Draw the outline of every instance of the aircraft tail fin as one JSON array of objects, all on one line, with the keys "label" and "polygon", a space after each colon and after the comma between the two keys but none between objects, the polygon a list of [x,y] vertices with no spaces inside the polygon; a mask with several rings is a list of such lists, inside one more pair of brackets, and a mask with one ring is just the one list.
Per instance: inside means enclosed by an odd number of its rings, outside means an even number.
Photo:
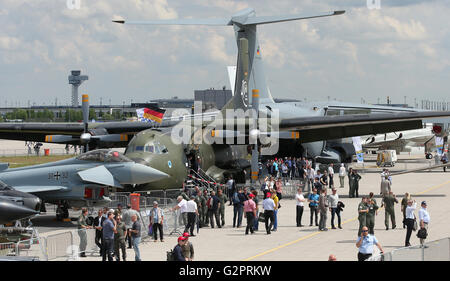
[{"label": "aircraft tail fin", "polygon": [[256,89],[259,93],[259,104],[269,104],[274,102],[267,85],[263,67],[261,52],[257,37],[257,25],[283,22],[340,15],[346,11],[337,11],[309,16],[299,15],[273,16],[256,16],[255,10],[251,8],[247,8],[234,14],[231,18],[211,19],[175,19],[161,20],[139,21],[113,20],[113,22],[122,24],[145,25],[202,25],[225,26],[233,26],[238,47],[240,49],[241,39],[246,39],[248,43],[247,46],[246,61],[248,61],[248,72],[243,71],[242,62],[242,58],[243,54],[239,50],[237,61],[237,67],[235,77],[234,94],[232,100],[221,110],[232,109],[248,109],[252,103],[252,97],[247,94]]}]

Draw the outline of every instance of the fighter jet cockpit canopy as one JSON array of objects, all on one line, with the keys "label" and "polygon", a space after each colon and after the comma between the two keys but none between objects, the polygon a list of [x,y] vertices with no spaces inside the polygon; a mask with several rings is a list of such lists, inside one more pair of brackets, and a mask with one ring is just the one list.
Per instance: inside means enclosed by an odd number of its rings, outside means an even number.
[{"label": "fighter jet cockpit canopy", "polygon": [[79,156],[76,159],[84,161],[101,162],[111,163],[112,162],[133,162],[132,160],[117,151],[105,149],[98,149],[100,150],[96,150],[90,151]]},{"label": "fighter jet cockpit canopy", "polygon": [[13,190],[13,188],[7,185],[7,184],[0,180],[0,191],[11,190]]}]

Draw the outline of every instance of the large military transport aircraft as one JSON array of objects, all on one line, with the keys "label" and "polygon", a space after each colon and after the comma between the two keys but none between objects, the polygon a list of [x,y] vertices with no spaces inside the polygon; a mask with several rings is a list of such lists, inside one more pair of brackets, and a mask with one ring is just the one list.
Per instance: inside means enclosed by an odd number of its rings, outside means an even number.
[{"label": "large military transport aircraft", "polygon": [[[339,11],[311,16],[294,15],[284,16],[256,16],[254,9],[244,9],[230,18],[201,20],[191,19],[182,19],[142,21],[114,20],[120,24],[169,25],[201,25],[230,26],[234,28],[238,51],[234,96],[221,112],[222,117],[211,121],[185,120],[152,128],[151,124],[134,122],[88,123],[86,117],[84,124],[0,124],[0,138],[66,143],[73,142],[84,143],[94,147],[101,147],[102,145],[127,146],[125,155],[138,162],[159,170],[169,175],[168,178],[138,187],[159,189],[180,187],[189,171],[188,159],[199,159],[196,164],[200,168],[217,179],[223,178],[224,173],[240,173],[252,163],[252,178],[256,177],[256,164],[260,152],[277,143],[277,149],[270,152],[274,155],[279,155],[295,153],[312,156],[319,156],[325,150],[325,141],[355,136],[381,134],[391,132],[422,128],[423,119],[449,117],[450,112],[405,112],[370,114],[354,114],[334,116],[326,115],[327,107],[306,107],[296,103],[275,103],[266,82],[262,59],[262,52],[257,37],[257,25],[340,15],[345,11]],[[348,153],[344,145],[334,147],[338,159],[345,158]],[[244,116],[228,116],[230,111],[235,112],[240,110],[245,112]],[[248,161],[248,154],[252,154],[252,161]],[[214,142],[202,141],[213,138]]]}]

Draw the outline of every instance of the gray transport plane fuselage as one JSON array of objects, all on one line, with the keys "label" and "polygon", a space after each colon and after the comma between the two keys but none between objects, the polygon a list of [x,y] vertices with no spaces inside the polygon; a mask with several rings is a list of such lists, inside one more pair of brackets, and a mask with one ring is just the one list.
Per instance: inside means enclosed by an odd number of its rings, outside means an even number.
[{"label": "gray transport plane fuselage", "polygon": [[46,203],[63,204],[66,209],[70,207],[86,207],[101,206],[111,201],[108,197],[110,188],[122,189],[126,185],[131,185],[142,184],[166,178],[168,175],[150,167],[135,162],[118,152],[104,149],[90,151],[73,158],[44,164],[19,168],[7,169],[0,172],[0,180],[6,184],[12,186],[16,190],[36,195]]}]

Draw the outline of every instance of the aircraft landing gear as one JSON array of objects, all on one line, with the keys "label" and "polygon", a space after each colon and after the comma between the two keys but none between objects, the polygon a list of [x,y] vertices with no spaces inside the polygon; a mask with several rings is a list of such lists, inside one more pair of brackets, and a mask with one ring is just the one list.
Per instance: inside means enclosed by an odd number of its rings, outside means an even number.
[{"label": "aircraft landing gear", "polygon": [[57,221],[62,221],[65,219],[69,218],[69,208],[68,206],[65,202],[63,203],[58,204],[58,206],[56,210],[56,217]]}]

